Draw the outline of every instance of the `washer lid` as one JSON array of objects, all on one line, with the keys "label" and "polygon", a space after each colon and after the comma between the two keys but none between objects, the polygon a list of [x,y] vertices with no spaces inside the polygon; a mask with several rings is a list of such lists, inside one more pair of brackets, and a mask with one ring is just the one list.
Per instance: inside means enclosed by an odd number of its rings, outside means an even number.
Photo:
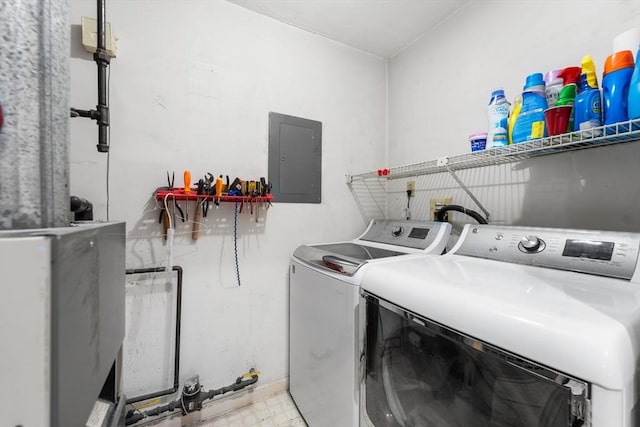
[{"label": "washer lid", "polygon": [[347,275],[352,276],[363,265],[370,260],[397,256],[406,254],[402,252],[357,244],[350,242],[344,243],[337,243],[307,246],[300,246],[294,251],[293,256],[305,262]]},{"label": "washer lid", "polygon": [[386,300],[406,310],[523,357],[556,370],[609,389],[620,390],[628,386],[635,375],[636,361],[640,360],[640,286],[629,281],[580,273],[528,266],[450,254],[441,257],[407,256],[388,263],[373,263],[364,272],[361,286],[364,291]]}]

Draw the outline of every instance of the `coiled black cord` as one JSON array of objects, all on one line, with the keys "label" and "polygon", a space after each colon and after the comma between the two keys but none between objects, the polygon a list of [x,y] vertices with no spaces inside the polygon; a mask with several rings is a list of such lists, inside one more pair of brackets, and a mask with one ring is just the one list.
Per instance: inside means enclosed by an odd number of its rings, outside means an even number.
[{"label": "coiled black cord", "polygon": [[471,217],[476,220],[480,224],[488,224],[487,220],[479,214],[479,213],[459,205],[445,205],[436,212],[436,221],[440,222],[444,222],[444,216],[446,212],[451,211],[457,211],[465,214]]},{"label": "coiled black cord", "polygon": [[238,253],[237,244],[237,232],[238,210],[238,203],[236,200],[235,204],[234,219],[234,246],[235,260],[236,274],[238,286],[241,286],[241,283],[239,269]]}]

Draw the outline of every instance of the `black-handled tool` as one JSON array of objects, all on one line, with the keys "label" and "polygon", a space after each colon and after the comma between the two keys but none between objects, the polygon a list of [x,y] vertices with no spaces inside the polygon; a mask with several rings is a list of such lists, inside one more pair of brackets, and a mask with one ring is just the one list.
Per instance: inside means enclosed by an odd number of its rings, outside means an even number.
[{"label": "black-handled tool", "polygon": [[197,241],[199,234],[200,210],[200,197],[203,193],[205,182],[203,179],[199,179],[197,187],[196,208],[195,213],[194,224],[192,234],[192,239]]}]

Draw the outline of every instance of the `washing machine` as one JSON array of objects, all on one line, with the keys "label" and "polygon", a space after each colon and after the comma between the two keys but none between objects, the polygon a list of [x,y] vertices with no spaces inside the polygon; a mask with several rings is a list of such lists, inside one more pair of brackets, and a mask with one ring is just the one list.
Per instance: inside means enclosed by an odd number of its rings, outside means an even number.
[{"label": "washing machine", "polygon": [[373,265],[365,271],[361,283],[361,331],[363,356],[361,382],[361,425],[383,427],[433,426],[586,427],[632,427],[640,425],[639,409],[640,317],[640,274],[637,266],[640,234],[617,232],[467,225],[453,249],[441,257],[407,257],[388,264]]},{"label": "washing machine", "polygon": [[310,427],[344,427],[357,426],[359,421],[358,334],[358,318],[359,285],[363,274],[370,266],[412,254],[442,254],[449,237],[451,228],[449,223],[403,220],[373,220],[361,236],[351,241],[300,246],[293,253],[290,269],[290,320],[289,383],[290,393],[300,412]]}]

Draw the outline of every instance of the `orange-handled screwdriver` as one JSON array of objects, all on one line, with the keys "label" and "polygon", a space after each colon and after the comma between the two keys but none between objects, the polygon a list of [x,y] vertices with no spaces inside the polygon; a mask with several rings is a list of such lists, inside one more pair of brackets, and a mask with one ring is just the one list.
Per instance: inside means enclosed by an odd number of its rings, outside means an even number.
[{"label": "orange-handled screwdriver", "polygon": [[189,170],[186,170],[184,173],[184,194],[191,194],[191,189],[190,185],[191,179],[191,174]]},{"label": "orange-handled screwdriver", "polygon": [[220,198],[222,196],[223,186],[223,180],[222,176],[221,176],[216,179],[215,188],[216,197]]}]

